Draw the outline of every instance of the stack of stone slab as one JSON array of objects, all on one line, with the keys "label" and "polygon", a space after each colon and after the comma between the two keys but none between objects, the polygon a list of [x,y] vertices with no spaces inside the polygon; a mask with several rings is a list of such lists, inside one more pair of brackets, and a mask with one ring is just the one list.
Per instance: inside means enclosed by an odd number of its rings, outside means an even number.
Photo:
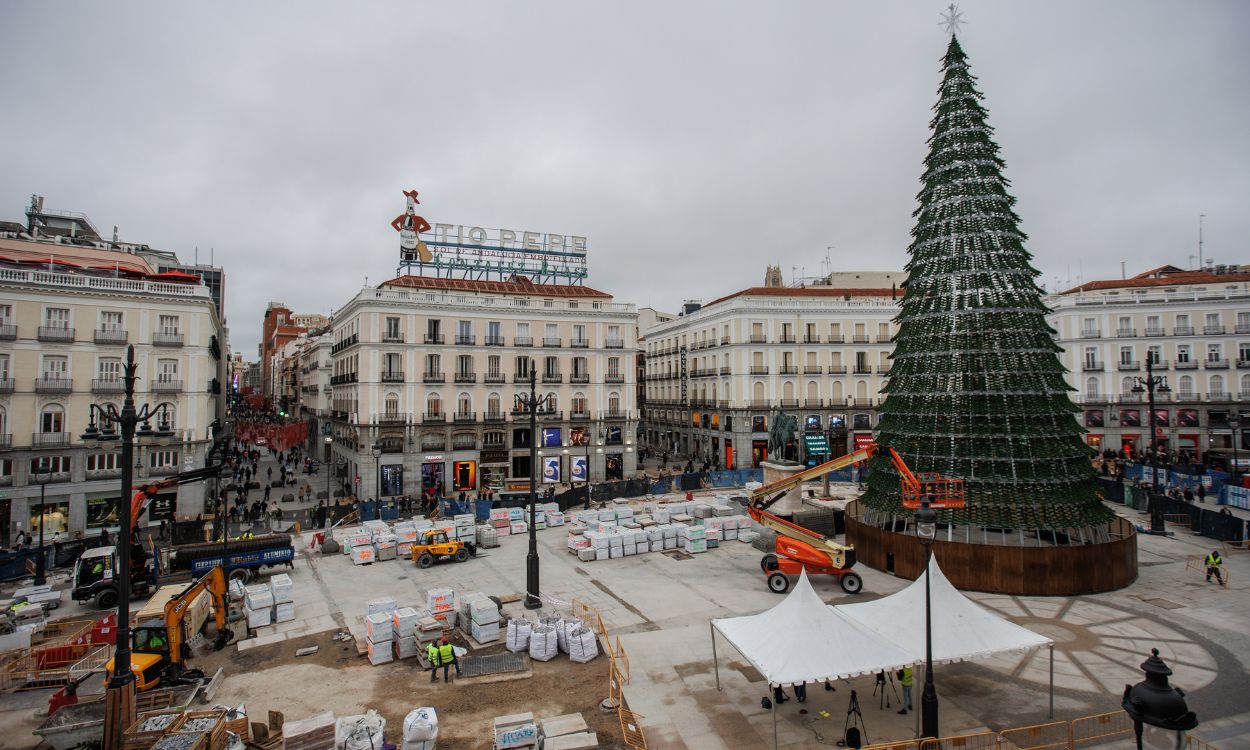
[{"label": "stack of stone slab", "polygon": [[373,544],[375,555],[377,561],[385,561],[397,559],[397,539],[396,535],[388,531],[375,534]]},{"label": "stack of stone slab", "polygon": [[472,514],[460,514],[453,517],[453,526],[454,536],[449,533],[449,539],[455,539],[465,542],[476,543],[476,517]]},{"label": "stack of stone slab", "polygon": [[455,590],[448,588],[432,588],[427,591],[427,597],[426,608],[431,615],[442,623],[443,627],[454,628],[457,621],[457,612],[455,606]]},{"label": "stack of stone slab", "polygon": [[289,575],[284,573],[274,575],[269,578],[269,584],[274,604],[273,622],[278,623],[290,621],[295,619],[293,595],[293,585]]},{"label": "stack of stone slab", "polygon": [[405,560],[410,558],[411,554],[411,546],[417,537],[417,531],[415,525],[410,521],[402,521],[395,524],[392,531],[396,539],[396,552],[398,557]]},{"label": "stack of stone slab", "polygon": [[274,600],[273,594],[268,584],[257,584],[245,588],[244,609],[249,629],[267,626],[272,623]]},{"label": "stack of stone slab", "polygon": [[478,644],[496,643],[501,637],[498,606],[488,598],[479,598],[468,604],[469,634]]},{"label": "stack of stone slab", "polygon": [[418,642],[416,636],[416,626],[420,616],[416,609],[409,607],[398,609],[391,613],[393,633],[393,646],[395,658],[402,659],[416,657],[418,653]]},{"label": "stack of stone slab", "polygon": [[516,714],[498,717],[493,721],[494,743],[493,750],[514,750],[518,748],[537,748],[540,742],[539,729],[532,712]]},{"label": "stack of stone slab", "polygon": [[302,720],[295,721],[287,720],[282,727],[282,750],[335,750],[336,719],[333,712],[327,711]]},{"label": "stack of stone slab", "polygon": [[386,597],[369,601],[365,618],[366,632],[366,647],[370,663],[374,666],[394,661],[393,647],[394,633],[393,617],[398,608],[394,597]]},{"label": "stack of stone slab", "polygon": [[589,730],[588,726],[581,714],[569,714],[538,720],[541,739],[540,750],[589,750],[599,747],[597,734]]}]

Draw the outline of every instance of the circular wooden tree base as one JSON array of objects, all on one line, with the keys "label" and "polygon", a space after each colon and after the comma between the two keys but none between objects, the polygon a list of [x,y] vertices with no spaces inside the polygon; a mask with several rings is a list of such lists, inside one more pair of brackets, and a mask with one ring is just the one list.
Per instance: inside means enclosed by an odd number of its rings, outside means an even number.
[{"label": "circular wooden tree base", "polygon": [[[1096,593],[1120,589],[1135,581],[1138,573],[1136,530],[1127,520],[1118,517],[1109,527],[1110,541],[1096,544],[1061,546],[1014,546],[945,541],[941,530],[933,544],[933,553],[947,578],[959,589],[1007,594],[1061,596]],[[924,569],[924,549],[917,537],[863,524],[858,502],[848,504],[846,516],[846,538],[855,548],[856,562],[908,579],[916,579]]]}]

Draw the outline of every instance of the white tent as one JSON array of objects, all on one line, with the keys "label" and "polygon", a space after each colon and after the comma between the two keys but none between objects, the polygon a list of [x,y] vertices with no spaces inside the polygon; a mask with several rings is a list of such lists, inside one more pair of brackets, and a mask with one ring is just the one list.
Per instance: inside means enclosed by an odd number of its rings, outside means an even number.
[{"label": "white tent", "polygon": [[865,626],[841,616],[822,601],[813,589],[804,571],[791,592],[775,607],[755,615],[712,620],[714,649],[717,630],[764,676],[770,686],[782,686],[846,678],[914,664],[917,660],[909,651],[874,633],[871,626]]},{"label": "white tent", "polygon": [[[950,583],[935,560],[929,566],[933,660],[937,664],[992,656],[1006,652],[1023,652],[1054,644],[1052,640],[990,612],[965,596]],[[831,610],[906,650],[916,663],[925,660],[925,577],[921,576],[896,594],[870,602],[830,606]]]}]

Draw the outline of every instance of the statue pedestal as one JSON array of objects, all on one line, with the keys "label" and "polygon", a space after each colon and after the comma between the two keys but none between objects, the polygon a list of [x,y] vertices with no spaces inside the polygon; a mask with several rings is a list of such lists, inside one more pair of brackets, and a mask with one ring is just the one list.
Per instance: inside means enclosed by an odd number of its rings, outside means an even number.
[{"label": "statue pedestal", "polygon": [[[795,462],[772,460],[766,460],[760,463],[763,470],[763,483],[767,485],[790,477],[804,470],[804,465]],[[802,502],[801,498],[802,486],[800,485],[787,492],[785,496],[769,507],[769,512],[779,516],[790,517],[797,511],[802,510]]]}]

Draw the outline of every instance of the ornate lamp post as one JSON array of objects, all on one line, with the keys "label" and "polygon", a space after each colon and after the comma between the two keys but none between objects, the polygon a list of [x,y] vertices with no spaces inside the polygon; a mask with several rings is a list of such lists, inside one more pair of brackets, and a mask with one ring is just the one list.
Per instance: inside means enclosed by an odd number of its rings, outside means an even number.
[{"label": "ornate lamp post", "polygon": [[41,457],[35,475],[35,479],[41,487],[39,509],[40,532],[39,536],[38,553],[36,559],[36,569],[33,584],[37,586],[46,584],[46,551],[44,547],[44,528],[46,524],[45,506],[46,494],[46,485],[51,479],[52,472],[47,457]]},{"label": "ornate lamp post", "polygon": [[1160,493],[1157,463],[1159,429],[1155,424],[1155,392],[1163,394],[1171,393],[1165,375],[1155,376],[1153,368],[1154,358],[1148,355],[1146,363],[1147,376],[1143,378],[1139,376],[1134,378],[1135,384],[1130,391],[1135,394],[1147,393],[1148,403],[1151,446],[1150,453],[1150,463],[1152,470],[1152,490],[1149,505],[1152,533],[1164,533],[1165,529],[1162,504],[1154,499]]},{"label": "ornate lamp post", "polygon": [[[120,413],[110,404],[106,409],[91,403],[88,429],[82,435],[82,440],[92,442],[117,440],[113,425],[119,426],[121,433],[121,494],[119,500],[119,527],[116,554],[118,569],[118,595],[113,676],[107,685],[103,749],[121,750],[123,729],[135,720],[134,690],[135,682],[131,667],[131,652],[129,618],[129,605],[131,594],[130,558],[131,548],[131,510],[130,501],[133,490],[132,464],[135,437],[167,437],[173,434],[168,424],[168,409],[163,405],[153,408],[147,403],[137,410],[134,399],[137,366],[134,357],[134,346],[129,345],[123,370],[125,397]],[[162,417],[159,430],[153,430],[149,421],[157,415]],[[97,418],[101,426],[97,429]]]},{"label": "ornate lamp post", "polygon": [[326,499],[327,513],[331,503],[331,476],[334,472],[332,449],[333,438],[327,435],[324,439],[326,450],[326,457],[324,462],[324,466],[326,473]]},{"label": "ornate lamp post", "polygon": [[371,453],[375,459],[376,475],[375,510],[379,519],[381,516],[381,504],[382,494],[381,471],[380,459],[382,454],[382,446],[378,443],[374,443],[371,449]]},{"label": "ornate lamp post", "polygon": [[921,697],[921,725],[922,737],[939,737],[939,707],[933,677],[931,604],[930,593],[930,571],[931,549],[936,533],[936,512],[930,507],[931,499],[924,499],[915,515],[916,533],[925,549],[925,622],[926,657],[925,681]]},{"label": "ornate lamp post", "polygon": [[529,370],[529,395],[517,394],[516,399],[515,412],[528,413],[530,420],[530,433],[531,485],[529,499],[529,549],[527,557],[527,590],[524,605],[527,609],[537,609],[543,607],[539,596],[539,563],[537,549],[536,506],[539,476],[537,447],[539,438],[537,424],[537,417],[540,413],[545,414],[552,412],[554,407],[549,396],[539,400],[536,393],[536,371],[534,362],[531,358]]},{"label": "ornate lamp post", "polygon": [[1146,679],[1134,685],[1126,685],[1121,705],[1133,721],[1137,748],[1143,750],[1147,747],[1163,750],[1181,750],[1187,746],[1186,732],[1195,728],[1199,724],[1196,714],[1189,710],[1184,699],[1184,692],[1169,685],[1168,677],[1173,673],[1160,658],[1158,649],[1152,649],[1152,656],[1141,664]]}]

